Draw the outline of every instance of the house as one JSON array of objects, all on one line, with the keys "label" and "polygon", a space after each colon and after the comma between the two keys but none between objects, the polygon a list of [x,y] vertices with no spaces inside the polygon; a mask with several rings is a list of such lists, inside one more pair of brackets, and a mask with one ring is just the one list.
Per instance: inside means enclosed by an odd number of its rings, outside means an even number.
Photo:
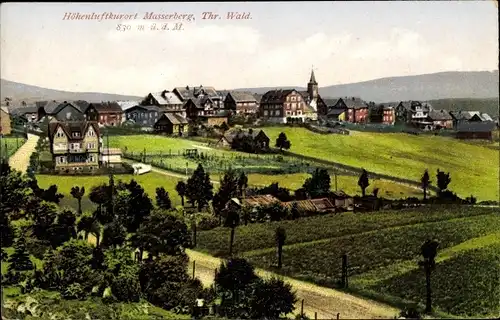
[{"label": "house", "polygon": [[215,145],[218,146],[231,147],[232,143],[235,138],[241,138],[245,136],[251,136],[254,142],[258,145],[260,149],[269,149],[270,139],[263,130],[259,130],[259,131],[251,129],[247,130],[236,129],[238,130],[232,130],[225,133],[219,140]]},{"label": "house", "polygon": [[414,123],[423,123],[428,122],[428,119],[429,113],[432,109],[432,105],[426,102],[422,103],[412,103],[411,106],[411,119],[410,121]]},{"label": "house", "polygon": [[182,114],[167,112],[169,113],[163,113],[156,123],[154,124],[154,128],[155,132],[159,133],[163,133],[168,135],[172,135],[183,136],[188,134],[188,120],[181,115]]},{"label": "house", "polygon": [[[116,102],[111,102],[107,102],[95,103],[91,103],[87,109],[94,107],[97,112],[98,116],[98,121],[99,125],[104,126],[118,126],[122,123],[123,111],[120,105]],[[86,114],[90,112],[89,110],[86,110]]]},{"label": "house", "polygon": [[1,108],[0,106],[0,133],[3,137],[3,135],[7,135],[11,133],[11,122],[10,113],[7,107],[2,106]]},{"label": "house", "polygon": [[149,93],[146,97],[141,103],[141,105],[154,105],[166,110],[174,110],[178,111],[182,110],[183,102],[175,93],[167,90],[163,90],[162,92],[153,93]]},{"label": "house", "polygon": [[464,122],[458,123],[457,128],[456,138],[461,139],[481,139],[492,140],[492,133],[496,128],[496,124],[492,121],[485,121],[481,122]]},{"label": "house", "polygon": [[224,101],[224,109],[233,111],[233,113],[240,114],[253,114],[258,113],[259,109],[259,104],[255,97],[252,93],[233,91],[226,94]]},{"label": "house", "polygon": [[396,117],[395,116],[395,111],[394,106],[390,105],[383,105],[382,110],[383,119],[382,117],[382,123],[388,125],[394,125]]},{"label": "house", "polygon": [[195,86],[193,87],[188,86],[184,87],[178,87],[174,88],[173,93],[184,103],[191,99],[197,100],[204,98],[209,98],[213,104],[213,108],[220,109],[224,108],[223,101],[224,99],[220,93],[216,91],[214,87],[204,87],[201,85],[198,87]]},{"label": "house", "polygon": [[227,124],[231,113],[226,110],[220,110],[216,113],[208,114],[201,115],[197,117],[200,121],[202,123],[207,126],[219,126],[225,123]]},{"label": "house", "polygon": [[335,206],[339,208],[343,208],[345,210],[353,210],[354,206],[354,198],[343,191],[339,189],[339,191],[332,192],[329,196],[329,198],[330,202],[334,204]]},{"label": "house", "polygon": [[345,121],[345,116],[346,112],[344,109],[340,109],[330,108],[327,114],[326,113],[326,118],[330,120],[339,121]]},{"label": "house", "polygon": [[407,123],[411,121],[411,115],[412,105],[416,105],[421,103],[417,101],[402,101],[398,103],[391,103],[387,104],[390,106],[394,106],[394,104],[396,104],[395,109],[395,123],[398,124],[402,124]]},{"label": "house", "polygon": [[121,157],[122,153],[121,149],[117,148],[102,148],[99,155],[99,160],[102,166],[106,166],[111,167],[121,166],[122,161]]},{"label": "house", "polygon": [[295,204],[300,212],[309,212],[314,213],[312,212],[326,213],[335,212],[335,205],[331,203],[331,201],[327,198],[322,198],[318,199],[300,200],[296,201],[284,202],[281,204],[291,210]]},{"label": "house", "polygon": [[82,100],[70,101],[58,102],[54,100],[52,101],[44,101],[36,102],[38,109],[38,116],[39,122],[43,117],[47,117],[51,119],[54,118],[59,121],[81,121],[85,120],[85,112],[88,106],[88,102]]},{"label": "house", "polygon": [[461,111],[450,111],[450,116],[452,117],[453,127],[457,128],[459,124],[463,123],[472,122],[493,121],[493,119],[486,113],[481,113],[478,111],[463,111],[459,110]]},{"label": "house", "polygon": [[54,118],[49,123],[48,134],[50,146],[50,150],[53,159],[54,169],[61,172],[78,171],[84,170],[92,171],[98,169],[100,165],[99,159],[102,140],[97,122],[84,120],[80,121],[59,121]]},{"label": "house", "polygon": [[428,121],[432,122],[435,129],[452,129],[453,127],[453,119],[449,112],[446,110],[431,110],[429,113],[428,117]]},{"label": "house", "polygon": [[[187,100],[184,105],[185,112],[188,119],[194,120],[200,117],[209,117],[219,118],[217,121],[216,119],[213,125],[217,123],[227,122],[227,119],[230,115],[230,111],[223,108],[218,107],[219,104],[211,98],[207,96],[200,98],[192,98]],[[206,118],[203,121],[207,122]],[[224,120],[220,118],[227,118]]]},{"label": "house", "polygon": [[[365,101],[360,98],[356,97],[344,97],[337,100],[336,104],[329,109],[329,113],[336,114],[340,114],[345,113],[345,121],[353,123],[367,123],[368,119],[369,110],[368,105]],[[332,110],[338,110],[333,113]]]},{"label": "house", "polygon": [[136,124],[140,125],[144,127],[153,127],[158,120],[162,113],[160,108],[156,106],[142,106],[136,105],[138,106],[131,107],[125,110],[125,117],[127,121],[129,120],[134,122]]},{"label": "house", "polygon": [[38,107],[34,104],[29,106],[18,108],[11,110],[11,115],[13,116],[22,117],[27,120],[26,121],[30,123],[34,123],[38,121]]},{"label": "house", "polygon": [[300,122],[304,122],[305,117],[306,105],[302,95],[296,89],[288,89],[284,90],[280,89],[281,90],[271,90],[265,93],[262,98],[260,103],[259,112],[261,117],[271,122],[278,123]]}]

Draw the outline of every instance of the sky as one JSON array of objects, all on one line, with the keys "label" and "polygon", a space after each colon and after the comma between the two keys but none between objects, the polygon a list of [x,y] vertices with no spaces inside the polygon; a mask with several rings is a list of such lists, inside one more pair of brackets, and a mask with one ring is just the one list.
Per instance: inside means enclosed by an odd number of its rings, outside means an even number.
[{"label": "sky", "polygon": [[[277,86],[306,86],[313,67],[320,87],[330,85],[365,81],[384,77],[413,75],[446,71],[489,71],[498,69],[498,9],[492,0],[481,1],[307,2],[157,3],[2,3],[0,7],[1,44],[0,48],[1,78],[47,88],[71,91],[116,93],[142,96],[150,93],[181,86],[213,86],[217,89],[226,89]],[[67,13],[100,15],[107,12],[137,17],[131,20],[107,19],[79,20],[63,19]],[[164,20],[143,20],[147,13],[167,15],[177,13],[177,17]],[[228,12],[249,13],[250,19],[228,19]],[[204,12],[216,13],[220,19],[202,19]],[[182,30],[174,30],[176,23],[182,23]],[[165,22],[170,30],[160,30]],[[182,17],[194,16],[190,22]],[[151,30],[153,22],[159,30]]]}]

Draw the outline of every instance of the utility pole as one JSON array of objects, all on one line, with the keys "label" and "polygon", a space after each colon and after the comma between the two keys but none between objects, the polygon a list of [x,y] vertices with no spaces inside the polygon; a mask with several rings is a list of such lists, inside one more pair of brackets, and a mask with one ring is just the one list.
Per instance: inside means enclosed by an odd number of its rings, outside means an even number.
[{"label": "utility pole", "polygon": [[335,185],[335,191],[338,191],[337,184],[337,170],[335,167],[334,171]]},{"label": "utility pole", "polygon": [[113,199],[114,193],[114,180],[113,173],[110,166],[110,159],[109,140],[109,132],[106,132],[107,144],[107,168],[109,172],[109,176],[110,194],[110,202],[111,200],[110,206],[111,212],[111,216],[114,216],[114,203]]}]

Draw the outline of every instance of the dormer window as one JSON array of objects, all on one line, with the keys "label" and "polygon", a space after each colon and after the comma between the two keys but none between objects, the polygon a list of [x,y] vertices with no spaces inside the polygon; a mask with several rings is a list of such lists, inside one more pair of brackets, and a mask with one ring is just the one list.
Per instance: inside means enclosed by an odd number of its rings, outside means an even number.
[{"label": "dormer window", "polygon": [[72,135],[72,137],[80,137],[80,132],[73,132]]}]

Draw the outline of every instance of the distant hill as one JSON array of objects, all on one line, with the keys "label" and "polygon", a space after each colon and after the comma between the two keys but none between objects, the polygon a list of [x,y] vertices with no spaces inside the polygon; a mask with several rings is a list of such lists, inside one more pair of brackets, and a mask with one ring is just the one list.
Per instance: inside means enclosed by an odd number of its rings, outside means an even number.
[{"label": "distant hill", "polygon": [[499,97],[495,98],[481,99],[459,98],[455,99],[450,99],[430,100],[429,102],[433,107],[435,109],[444,109],[450,111],[458,111],[462,110],[473,111],[478,111],[482,112],[487,113],[494,118],[499,116]]},{"label": "distant hill", "polygon": [[[491,72],[487,71],[467,72],[445,72],[412,76],[390,77],[355,83],[321,87],[320,81],[320,93],[322,97],[330,98],[334,97],[357,96],[367,101],[382,102],[408,100],[430,100],[456,98],[494,98],[499,96],[499,73],[498,70]],[[269,90],[278,89],[281,87],[260,87],[258,88],[248,88],[234,89],[240,91],[249,91],[257,93],[264,93]],[[304,90],[304,87],[294,87],[300,90]],[[289,86],[281,88],[293,88]]]},{"label": "distant hill", "polygon": [[115,94],[92,92],[73,92],[49,89],[45,88],[11,81],[3,79],[0,79],[1,88],[0,95],[2,103],[7,96],[13,100],[12,106],[20,105],[21,101],[25,101],[27,103],[44,100],[85,100],[91,102],[126,100],[138,100],[142,97]]}]

